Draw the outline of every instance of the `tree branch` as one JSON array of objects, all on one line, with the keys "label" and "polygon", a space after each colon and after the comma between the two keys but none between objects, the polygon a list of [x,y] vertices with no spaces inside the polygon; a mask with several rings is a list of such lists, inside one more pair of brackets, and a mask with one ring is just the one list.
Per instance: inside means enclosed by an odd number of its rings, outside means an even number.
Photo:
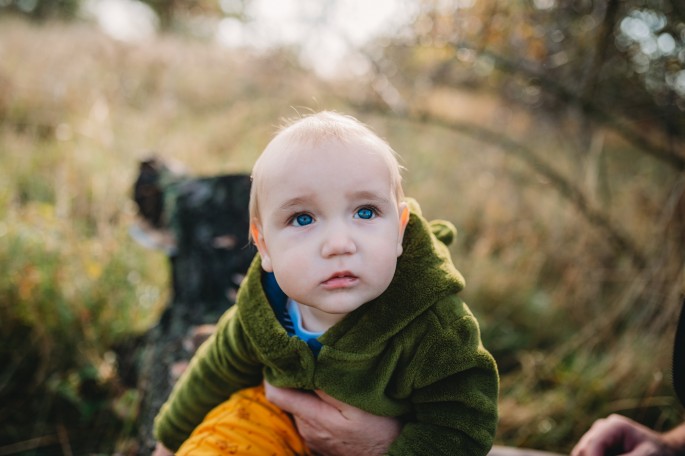
[{"label": "tree branch", "polygon": [[609,0],[607,4],[603,20],[598,35],[593,59],[581,85],[579,98],[584,99],[589,99],[592,95],[601,69],[610,45],[619,10],[620,2],[617,0]]},{"label": "tree branch", "polygon": [[[614,131],[629,142],[654,158],[680,171],[685,170],[685,157],[674,153],[668,148],[659,144],[640,134],[635,126],[605,111],[598,106],[589,98],[584,98],[541,73],[533,69],[506,59],[496,54],[485,51],[479,51],[483,54],[491,58],[498,69],[513,74],[520,74],[541,81],[541,87],[549,93],[553,95],[563,102],[573,103],[577,105],[591,118]],[[465,43],[452,45],[456,48],[463,48],[478,51]]]},{"label": "tree branch", "polygon": [[587,221],[604,233],[615,250],[628,256],[634,268],[638,270],[644,270],[647,266],[646,256],[632,239],[617,226],[600,210],[592,205],[582,191],[569,180],[538,157],[526,146],[510,139],[504,135],[471,123],[450,121],[444,120],[427,113],[415,114],[406,114],[390,113],[384,110],[383,114],[387,116],[408,121],[442,127],[468,136],[479,141],[496,146],[506,152],[512,153],[533,169],[537,173],[546,178],[559,193],[572,204]]}]

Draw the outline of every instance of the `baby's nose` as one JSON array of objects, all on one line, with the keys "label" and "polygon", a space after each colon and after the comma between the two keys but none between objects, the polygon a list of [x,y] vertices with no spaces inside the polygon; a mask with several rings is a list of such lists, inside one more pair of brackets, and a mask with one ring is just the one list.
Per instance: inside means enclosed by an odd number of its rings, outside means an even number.
[{"label": "baby's nose", "polygon": [[348,255],[356,252],[356,245],[349,233],[344,229],[338,228],[329,230],[322,246],[322,257],[329,257],[339,255]]}]

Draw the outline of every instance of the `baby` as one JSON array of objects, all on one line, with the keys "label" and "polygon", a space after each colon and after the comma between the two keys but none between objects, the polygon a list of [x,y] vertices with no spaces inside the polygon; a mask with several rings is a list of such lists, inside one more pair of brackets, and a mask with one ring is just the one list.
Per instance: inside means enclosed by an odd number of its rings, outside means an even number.
[{"label": "baby", "polygon": [[492,445],[497,419],[498,376],[494,360],[482,345],[477,322],[457,294],[463,287],[463,279],[453,265],[446,244],[454,238],[454,226],[443,221],[426,222],[414,200],[404,199],[397,156],[388,144],[353,117],[323,111],[300,119],[278,132],[254,165],[250,205],[251,237],[259,250],[238,293],[236,304],[221,318],[215,334],[201,347],[156,419],[156,436],[163,445],[182,454],[252,454],[305,455],[310,453],[289,416],[266,400],[262,384],[265,379],[274,386],[323,391],[334,398],[376,415],[398,417],[404,425],[388,454],[449,454],[486,455]]}]

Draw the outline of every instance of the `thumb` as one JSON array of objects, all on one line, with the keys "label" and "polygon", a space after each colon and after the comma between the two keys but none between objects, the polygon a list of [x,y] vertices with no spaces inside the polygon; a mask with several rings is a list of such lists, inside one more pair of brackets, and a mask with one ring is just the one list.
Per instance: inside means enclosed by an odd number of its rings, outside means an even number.
[{"label": "thumb", "polygon": [[315,390],[316,395],[325,403],[339,411],[341,414],[347,418],[351,418],[350,416],[354,411],[359,410],[354,407],[331,396],[321,390]]},{"label": "thumb", "polygon": [[327,412],[332,406],[320,399],[314,394],[290,388],[282,388],[276,387],[265,381],[264,383],[266,398],[271,402],[285,411],[297,416],[315,416],[321,413]]}]

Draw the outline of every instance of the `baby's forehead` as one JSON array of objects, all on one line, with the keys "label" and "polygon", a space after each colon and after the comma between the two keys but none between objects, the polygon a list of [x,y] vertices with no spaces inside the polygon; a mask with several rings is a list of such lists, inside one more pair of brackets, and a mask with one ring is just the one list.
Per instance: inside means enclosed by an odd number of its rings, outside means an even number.
[{"label": "baby's forehead", "polygon": [[[385,156],[384,151],[373,144],[369,144],[363,141],[346,141],[329,140],[316,142],[292,143],[266,150],[256,171],[253,175],[256,184],[260,190],[273,187],[274,183],[284,184],[284,180],[290,185],[300,184],[304,185],[310,182],[321,182],[317,177],[323,172],[330,176],[329,184],[342,180],[346,182],[355,180],[362,177],[358,174],[358,170],[374,170],[372,175],[364,173],[366,179],[382,182],[388,182],[392,190],[396,186],[398,169],[393,156]],[[300,181],[292,181],[296,175]]]},{"label": "baby's forehead", "polygon": [[284,166],[298,163],[304,166],[311,160],[328,154],[335,153],[338,159],[353,161],[359,161],[367,158],[373,160],[380,159],[389,168],[391,173],[398,172],[400,167],[398,162],[389,146],[381,140],[377,140],[369,135],[365,136],[360,135],[344,138],[335,137],[291,138],[285,137],[274,140],[260,157],[261,165],[266,168],[272,168],[268,165]]}]

